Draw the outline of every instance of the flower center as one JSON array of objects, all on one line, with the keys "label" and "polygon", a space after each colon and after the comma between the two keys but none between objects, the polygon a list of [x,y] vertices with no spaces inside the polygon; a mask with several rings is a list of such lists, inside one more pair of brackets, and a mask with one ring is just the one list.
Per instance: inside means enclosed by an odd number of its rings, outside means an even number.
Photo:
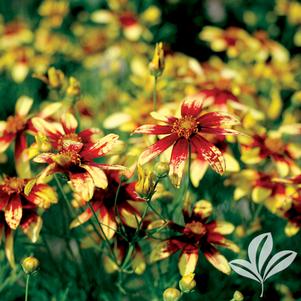
[{"label": "flower center", "polygon": [[20,193],[23,191],[24,185],[25,184],[23,179],[18,178],[14,177],[8,177],[4,179],[3,191],[7,193],[8,194],[16,193]]},{"label": "flower center", "polygon": [[6,129],[7,132],[10,133],[16,133],[24,128],[25,124],[25,121],[23,117],[18,115],[14,116],[9,116],[7,120]]},{"label": "flower center", "polygon": [[71,133],[61,137],[58,141],[58,150],[61,151],[73,152],[77,153],[82,149],[83,145],[81,137],[80,137],[75,133]]},{"label": "flower center", "polygon": [[265,141],[265,146],[271,151],[275,153],[280,153],[284,152],[285,148],[285,146],[281,140],[282,139],[274,138],[267,138]]},{"label": "flower center", "polygon": [[184,137],[187,139],[193,134],[198,132],[198,123],[194,117],[190,116],[185,116],[181,118],[176,120],[173,124],[172,127],[172,132],[177,133],[179,137]]},{"label": "flower center", "polygon": [[200,222],[192,222],[187,224],[186,224],[185,228],[185,232],[203,236],[204,235],[206,234],[206,227]]}]

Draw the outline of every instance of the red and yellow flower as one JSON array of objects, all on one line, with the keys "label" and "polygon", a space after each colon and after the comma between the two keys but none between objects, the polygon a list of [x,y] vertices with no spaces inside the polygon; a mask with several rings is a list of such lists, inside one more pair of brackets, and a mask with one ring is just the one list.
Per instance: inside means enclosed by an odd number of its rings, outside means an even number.
[{"label": "red and yellow flower", "polygon": [[5,243],[6,255],[11,265],[14,265],[13,242],[13,231],[20,227],[25,234],[30,238],[33,243],[37,241],[42,224],[42,219],[37,213],[37,208],[41,208],[46,209],[57,202],[57,196],[55,190],[46,184],[36,182],[32,180],[13,177],[5,177],[0,186],[0,239],[3,233],[5,234]]},{"label": "red and yellow flower", "polygon": [[110,134],[102,138],[95,140],[95,136],[100,131],[96,129],[87,129],[77,133],[76,129],[78,125],[77,121],[71,113],[67,113],[62,116],[61,123],[54,123],[48,122],[40,118],[34,118],[32,121],[36,130],[47,136],[53,148],[54,152],[43,153],[35,157],[34,161],[40,163],[48,163],[49,165],[42,174],[43,177],[55,173],[62,173],[68,176],[70,186],[76,195],[84,201],[89,201],[93,195],[95,187],[105,189],[108,185],[108,181],[104,171],[109,169],[116,170],[124,169],[122,166],[97,163],[93,160],[105,155],[111,150],[118,139],[118,135]]},{"label": "red and yellow flower", "polygon": [[169,222],[168,227],[173,230],[175,234],[157,245],[154,249],[151,255],[151,263],[168,257],[180,250],[181,252],[178,265],[181,275],[186,275],[194,272],[197,265],[200,251],[203,252],[207,260],[216,268],[225,274],[229,274],[231,270],[227,260],[217,249],[216,246],[224,247],[230,249],[235,252],[239,252],[239,248],[232,242],[226,239],[224,236],[233,232],[234,228],[232,224],[225,222],[221,222],[209,219],[212,212],[212,206],[210,202],[202,200],[195,204],[191,213],[183,209],[185,225],[184,226]]},{"label": "red and yellow flower", "polygon": [[225,129],[224,126],[236,125],[240,123],[235,117],[226,113],[215,112],[211,112],[200,115],[205,97],[202,93],[195,96],[187,97],[183,102],[181,106],[181,117],[173,117],[161,116],[157,113],[151,114],[154,118],[164,123],[164,125],[144,125],[136,129],[134,133],[140,133],[154,135],[165,135],[164,137],[149,147],[140,155],[139,160],[140,164],[144,164],[153,159],[173,145],[170,162],[171,167],[170,174],[175,185],[179,186],[183,173],[185,162],[189,155],[189,151],[196,153],[210,164],[210,165],[218,174],[223,174],[226,168],[224,159],[220,150],[213,144],[208,141],[203,135],[210,134],[221,136],[230,135],[236,135],[240,133],[232,129]]},{"label": "red and yellow flower", "polygon": [[[136,195],[135,188],[136,182],[126,183],[128,182],[121,182],[119,173],[115,171],[107,171],[106,173],[108,180],[108,186],[103,189],[96,189],[92,198],[90,201],[91,205],[96,213],[100,224],[102,225],[103,231],[107,238],[111,239],[114,235],[120,222],[125,225],[132,228],[136,228],[138,223],[141,219],[140,213],[135,207],[135,203],[144,201]],[[73,220],[70,226],[72,228],[76,227],[88,221],[93,215],[93,211],[88,207],[83,213]]]}]

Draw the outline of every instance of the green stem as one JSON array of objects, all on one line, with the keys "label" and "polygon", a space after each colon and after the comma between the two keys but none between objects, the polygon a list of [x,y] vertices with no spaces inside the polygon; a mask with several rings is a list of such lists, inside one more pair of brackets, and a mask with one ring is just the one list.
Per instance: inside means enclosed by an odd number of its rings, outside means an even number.
[{"label": "green stem", "polygon": [[27,274],[26,278],[26,282],[25,295],[25,301],[28,301],[28,294],[29,286],[30,274]]},{"label": "green stem", "polygon": [[153,93],[153,110],[156,111],[157,107],[157,76],[154,76],[154,80]]},{"label": "green stem", "polygon": [[102,234],[104,239],[106,243],[108,248],[109,248],[111,255],[115,263],[118,265],[118,262],[116,257],[111,247],[111,245],[103,229],[101,224],[98,219],[97,215],[93,207],[89,201],[88,204],[88,205],[94,216]]}]

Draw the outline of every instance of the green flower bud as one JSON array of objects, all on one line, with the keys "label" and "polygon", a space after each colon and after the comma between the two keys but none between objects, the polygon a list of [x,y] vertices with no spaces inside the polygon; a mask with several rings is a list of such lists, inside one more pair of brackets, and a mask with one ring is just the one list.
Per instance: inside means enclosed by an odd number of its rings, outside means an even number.
[{"label": "green flower bud", "polygon": [[163,300],[166,301],[177,301],[179,300],[181,296],[181,292],[178,289],[174,288],[168,288],[164,291],[163,296]]},{"label": "green flower bud", "polygon": [[168,175],[169,171],[169,164],[166,162],[159,162],[155,164],[154,169],[154,173],[158,178],[162,178]]}]

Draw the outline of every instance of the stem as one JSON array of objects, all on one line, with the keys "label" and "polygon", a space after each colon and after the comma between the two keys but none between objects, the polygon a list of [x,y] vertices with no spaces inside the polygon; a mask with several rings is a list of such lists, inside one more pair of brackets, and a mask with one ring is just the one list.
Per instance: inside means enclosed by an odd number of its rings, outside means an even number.
[{"label": "stem", "polygon": [[104,239],[110,251],[112,257],[115,263],[118,265],[118,262],[116,257],[112,249],[109,241],[104,231],[100,222],[99,221],[95,211],[93,207],[89,201],[88,203],[89,207],[93,214],[100,229]]},{"label": "stem", "polygon": [[263,296],[264,290],[264,283],[262,280],[261,285],[261,293],[260,298],[264,297]]},{"label": "stem", "polygon": [[26,278],[26,282],[25,295],[25,301],[28,301],[28,294],[29,286],[30,274],[27,274]]},{"label": "stem", "polygon": [[153,93],[153,110],[156,111],[157,105],[157,76],[154,76],[154,80]]}]

